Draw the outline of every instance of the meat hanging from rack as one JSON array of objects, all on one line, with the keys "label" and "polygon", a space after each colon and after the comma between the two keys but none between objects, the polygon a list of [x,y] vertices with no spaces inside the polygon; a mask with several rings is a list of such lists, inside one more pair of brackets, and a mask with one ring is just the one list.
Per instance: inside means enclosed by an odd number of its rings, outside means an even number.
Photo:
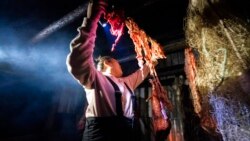
[{"label": "meat hanging from rack", "polygon": [[202,110],[201,105],[201,96],[197,89],[195,79],[196,79],[197,71],[196,65],[195,56],[191,47],[187,48],[186,47],[184,54],[185,52],[185,66],[184,68],[190,88],[191,88],[191,92],[193,99],[194,108],[195,112],[199,115],[200,114]]},{"label": "meat hanging from rack", "polygon": [[[111,13],[106,15],[113,15],[108,18],[108,23],[110,23],[111,27],[111,33],[120,33],[121,29],[123,32],[123,26],[124,24],[120,24],[122,20],[125,24],[127,28],[128,28],[128,32],[135,46],[136,58],[137,58],[139,67],[142,68],[145,63],[149,66],[150,70],[150,74],[152,78],[151,77],[150,82],[152,86],[152,90],[151,95],[147,100],[147,101],[151,100],[151,103],[152,107],[154,132],[156,135],[160,132],[164,134],[165,132],[165,139],[169,133],[169,128],[171,128],[171,124],[170,121],[167,116],[166,111],[166,110],[171,111],[172,111],[173,107],[168,97],[168,93],[167,92],[161,84],[158,78],[157,73],[155,69],[155,60],[160,59],[165,59],[166,57],[162,49],[162,46],[146,34],[144,30],[140,29],[138,25],[135,23],[133,19],[129,17],[125,19],[123,14],[121,11],[122,16],[119,16],[119,12],[118,14]],[[121,37],[118,35],[117,40]],[[116,17],[114,18],[109,18],[111,17]]]},{"label": "meat hanging from rack", "polygon": [[172,111],[173,107],[168,97],[167,91],[164,89],[159,80],[156,72],[155,67],[154,61],[158,59],[165,59],[166,57],[162,49],[162,48],[163,47],[150,37],[141,29],[138,26],[131,18],[127,18],[126,23],[127,28],[131,38],[135,46],[135,50],[137,59],[138,61],[138,65],[142,68],[144,63],[145,63],[149,66],[152,79],[150,79],[150,82],[152,86],[152,90],[151,95],[147,100],[151,100],[152,110],[153,127],[156,138],[161,138],[165,139],[168,135],[171,127],[171,123],[167,115],[166,110],[171,111]]},{"label": "meat hanging from rack", "polygon": [[157,76],[157,74],[155,70],[155,66],[154,61],[158,59],[165,59],[166,57],[162,49],[162,46],[159,44],[145,33],[145,31],[139,28],[137,24],[134,22],[132,18],[127,18],[125,22],[128,29],[128,33],[130,34],[130,38],[131,38],[135,46],[135,51],[137,55],[136,56],[138,60],[140,68],[141,67],[142,67],[145,62],[150,68],[150,74],[154,76]]},{"label": "meat hanging from rack", "polygon": [[114,44],[113,42],[112,47],[111,51],[114,51],[116,45],[120,39],[123,33],[124,27],[124,23],[125,19],[124,15],[124,11],[119,9],[115,9],[115,10],[106,13],[105,17],[104,17],[111,26],[111,27],[110,31],[112,35],[117,36],[117,39],[116,37]]},{"label": "meat hanging from rack", "polygon": [[168,98],[168,94],[167,92],[160,83],[159,79],[158,78],[149,79],[152,86],[152,90],[151,95],[147,100],[151,100],[152,109],[153,123],[154,130],[155,132],[162,131],[166,130],[170,125],[168,117],[166,112],[165,109],[172,111],[173,107],[171,103]]}]

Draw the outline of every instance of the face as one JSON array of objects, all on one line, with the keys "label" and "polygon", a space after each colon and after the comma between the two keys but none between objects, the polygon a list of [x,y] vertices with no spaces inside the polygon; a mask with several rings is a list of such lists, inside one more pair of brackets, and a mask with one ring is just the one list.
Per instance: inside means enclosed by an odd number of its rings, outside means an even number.
[{"label": "face", "polygon": [[123,74],[123,72],[119,63],[116,59],[112,59],[106,62],[105,61],[105,65],[110,69],[106,69],[111,71],[110,72],[113,76],[117,77],[121,77]]}]

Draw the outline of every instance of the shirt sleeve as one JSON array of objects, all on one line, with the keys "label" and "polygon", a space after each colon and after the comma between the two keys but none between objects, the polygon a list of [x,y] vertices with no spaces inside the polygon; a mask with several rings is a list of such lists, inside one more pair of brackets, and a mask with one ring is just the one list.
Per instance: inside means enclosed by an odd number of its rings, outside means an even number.
[{"label": "shirt sleeve", "polygon": [[98,8],[90,19],[84,18],[83,23],[78,29],[78,35],[71,41],[70,46],[70,52],[67,57],[66,63],[68,70],[79,83],[83,85],[87,88],[91,88],[96,76],[97,71],[94,64],[93,55],[96,37],[96,31],[98,26],[98,22],[101,16],[104,12],[104,8]]},{"label": "shirt sleeve", "polygon": [[148,75],[150,71],[148,66],[146,65],[144,65],[143,68],[138,70],[131,74],[126,77],[124,77],[124,82],[125,82],[129,85],[132,90],[135,90],[145,79]]}]

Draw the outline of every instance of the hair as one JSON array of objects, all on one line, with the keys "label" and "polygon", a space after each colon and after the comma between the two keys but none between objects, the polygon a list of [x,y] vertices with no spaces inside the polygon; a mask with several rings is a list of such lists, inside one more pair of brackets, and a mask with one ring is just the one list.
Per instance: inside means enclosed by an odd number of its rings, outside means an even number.
[{"label": "hair", "polygon": [[111,61],[112,57],[108,56],[101,56],[103,57],[100,56],[96,59],[97,63],[97,70],[102,71],[104,71],[104,62],[106,61],[110,62],[108,61]]}]

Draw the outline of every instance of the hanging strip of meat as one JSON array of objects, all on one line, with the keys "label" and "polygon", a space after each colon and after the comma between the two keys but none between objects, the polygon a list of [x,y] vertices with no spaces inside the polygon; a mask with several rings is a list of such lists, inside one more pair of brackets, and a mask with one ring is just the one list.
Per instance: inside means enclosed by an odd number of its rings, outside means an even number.
[{"label": "hanging strip of meat", "polygon": [[[139,28],[137,24],[134,22],[132,18],[127,18],[125,21],[126,25],[128,29],[128,33],[130,34],[130,38],[131,38],[135,46],[135,49],[137,56],[136,56],[138,60],[139,66],[142,67],[144,62],[150,67],[150,74],[154,76],[158,76],[157,75],[155,71],[155,66],[154,61],[158,59],[162,59],[166,58],[166,57],[162,49],[162,46],[159,44],[145,33],[145,31]],[[143,60],[145,61],[140,61]]]},{"label": "hanging strip of meat", "polygon": [[196,85],[195,79],[197,71],[196,66],[195,58],[194,54],[192,50],[192,48],[188,48],[186,49],[185,50],[185,71],[188,81],[189,85],[191,89],[191,93],[193,98],[194,109],[197,114],[200,115],[202,109],[201,108],[201,97],[197,90]]},{"label": "hanging strip of meat", "polygon": [[169,126],[168,118],[166,113],[166,109],[170,111],[172,111],[173,108],[171,103],[168,99],[168,95],[164,88],[161,85],[158,79],[159,78],[154,78],[149,80],[152,86],[152,90],[151,95],[148,100],[150,99],[151,100],[152,110],[153,122],[154,130],[155,134],[157,132],[166,130]]},{"label": "hanging strip of meat", "polygon": [[[153,121],[154,129],[154,133],[156,134],[160,132],[166,135],[163,137],[166,138],[169,133],[170,121],[167,116],[166,111],[166,110],[171,111],[172,111],[173,107],[168,97],[167,91],[164,89],[159,80],[157,76],[157,73],[155,69],[155,63],[154,61],[158,59],[165,59],[166,57],[163,50],[162,51],[162,46],[150,37],[148,36],[144,30],[140,29],[138,25],[134,22],[132,18],[128,18],[124,20],[125,24],[128,29],[128,32],[135,46],[136,58],[137,58],[139,67],[142,68],[144,63],[145,63],[149,66],[150,70],[150,74],[153,78],[149,80],[152,86],[152,92],[151,97],[146,100],[151,100]],[[106,19],[107,19],[111,26],[111,34],[115,34],[119,33],[121,35],[119,31],[123,30],[123,26],[122,22],[124,18],[123,17],[124,15],[120,13],[110,13]],[[120,38],[119,34],[118,36],[118,40]]]},{"label": "hanging strip of meat", "polygon": [[170,121],[167,116],[166,111],[166,110],[171,111],[172,111],[173,107],[168,97],[168,94],[161,84],[157,76],[157,71],[156,73],[155,67],[154,60],[159,59],[165,59],[166,57],[162,49],[162,48],[163,47],[150,37],[141,29],[138,26],[131,18],[129,18],[125,21],[131,38],[134,43],[138,61],[140,67],[143,67],[142,66],[144,62],[140,60],[144,60],[146,64],[150,67],[150,74],[153,78],[149,80],[152,86],[152,90],[151,95],[147,100],[151,100],[152,110],[152,116],[153,122],[154,132],[156,136],[161,132],[161,135],[163,132],[163,137],[165,137],[166,138],[169,133]]},{"label": "hanging strip of meat", "polygon": [[117,36],[117,38],[116,38],[114,43],[113,43],[111,51],[114,51],[116,45],[120,39],[123,33],[124,27],[124,19],[125,21],[124,15],[124,11],[122,10],[116,9],[116,10],[106,13],[105,18],[110,25],[111,25],[111,29],[110,30],[112,35]]}]

